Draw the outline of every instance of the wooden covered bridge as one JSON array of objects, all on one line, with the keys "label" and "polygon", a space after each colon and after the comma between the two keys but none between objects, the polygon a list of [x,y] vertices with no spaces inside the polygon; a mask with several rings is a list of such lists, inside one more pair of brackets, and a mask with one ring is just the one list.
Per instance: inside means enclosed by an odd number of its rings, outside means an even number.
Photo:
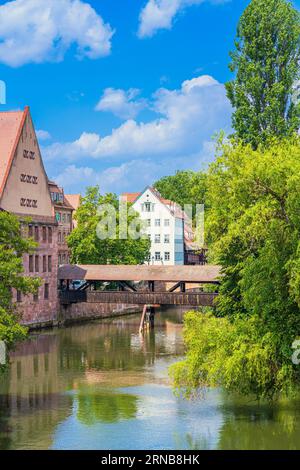
[{"label": "wooden covered bridge", "polygon": [[[60,292],[60,302],[65,305],[77,302],[88,302],[109,303],[163,305],[198,306],[212,306],[217,295],[216,292],[203,292],[202,286],[206,284],[219,285],[220,267],[215,265],[193,266],[111,265],[64,265],[59,268]],[[75,281],[83,281],[79,288],[73,288]],[[114,285],[114,289],[112,291],[110,285]]]}]

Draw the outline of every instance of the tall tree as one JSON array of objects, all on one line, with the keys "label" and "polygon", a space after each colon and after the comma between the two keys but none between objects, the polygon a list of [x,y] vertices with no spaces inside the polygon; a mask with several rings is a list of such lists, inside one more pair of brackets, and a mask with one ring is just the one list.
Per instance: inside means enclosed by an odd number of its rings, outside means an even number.
[{"label": "tall tree", "polygon": [[21,226],[19,221],[15,216],[4,211],[0,211],[0,340],[5,341],[8,347],[12,347],[16,341],[24,338],[26,334],[26,329],[19,325],[19,312],[17,307],[13,300],[13,288],[24,294],[34,293],[39,285],[39,280],[24,276],[23,261],[23,254],[32,252],[36,245],[33,241],[25,236],[26,234],[22,232]]},{"label": "tall tree", "polygon": [[[81,203],[76,212],[77,227],[72,232],[68,238],[68,244],[71,251],[71,259],[73,263],[88,264],[139,264],[144,262],[148,258],[150,247],[150,240],[142,236],[142,222],[140,221],[136,212],[128,212],[128,216],[124,223],[120,220],[119,205],[118,197],[114,194],[101,195],[98,187],[88,187],[85,197],[81,198]],[[105,232],[109,225],[112,227],[114,233]],[[132,225],[134,233],[130,233]]]},{"label": "tall tree", "polygon": [[214,263],[221,265],[223,274],[217,305],[217,316],[192,313],[185,318],[185,337],[187,348],[187,359],[173,370],[177,385],[182,386],[188,391],[199,386],[223,386],[227,389],[246,394],[253,393],[259,397],[267,397],[299,387],[300,379],[300,368],[292,362],[293,342],[299,338],[300,324],[300,149],[298,137],[253,151],[249,145],[224,146],[223,153],[210,168],[208,184],[208,197],[210,205],[206,226]]},{"label": "tall tree", "polygon": [[292,98],[295,85],[299,79],[300,49],[300,15],[288,0],[252,0],[241,17],[238,26],[235,45],[236,49],[231,55],[232,61],[230,65],[231,71],[236,73],[235,79],[226,84],[227,94],[233,106],[234,110],[232,121],[238,139],[251,144],[255,149],[261,143],[265,143],[272,137],[285,137],[298,130],[300,123],[300,106]]}]

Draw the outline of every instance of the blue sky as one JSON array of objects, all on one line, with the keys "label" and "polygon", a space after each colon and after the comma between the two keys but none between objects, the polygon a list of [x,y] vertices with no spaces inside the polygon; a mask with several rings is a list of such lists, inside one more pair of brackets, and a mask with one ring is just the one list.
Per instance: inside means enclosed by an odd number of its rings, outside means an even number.
[{"label": "blue sky", "polygon": [[7,105],[1,105],[0,110],[23,108],[26,104],[30,106],[35,125],[39,131],[40,143],[48,175],[64,186],[67,192],[82,192],[87,185],[98,183],[103,191],[137,191],[160,177],[184,168],[198,169],[206,166],[213,158],[213,135],[221,129],[230,130],[230,108],[223,84],[232,77],[228,69],[229,52],[233,45],[237,22],[248,1],[238,0],[87,0],[0,0],[0,78],[7,84]]}]

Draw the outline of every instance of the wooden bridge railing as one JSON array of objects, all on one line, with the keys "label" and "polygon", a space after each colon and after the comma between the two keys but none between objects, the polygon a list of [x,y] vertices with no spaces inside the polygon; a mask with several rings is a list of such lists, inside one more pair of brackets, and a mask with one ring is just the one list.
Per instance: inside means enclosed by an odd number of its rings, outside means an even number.
[{"label": "wooden bridge railing", "polygon": [[109,291],[62,291],[60,294],[60,300],[61,304],[66,305],[79,302],[102,303],[138,304],[152,304],[167,305],[190,306],[213,306],[215,300],[218,294],[216,293],[188,292],[149,292]]}]

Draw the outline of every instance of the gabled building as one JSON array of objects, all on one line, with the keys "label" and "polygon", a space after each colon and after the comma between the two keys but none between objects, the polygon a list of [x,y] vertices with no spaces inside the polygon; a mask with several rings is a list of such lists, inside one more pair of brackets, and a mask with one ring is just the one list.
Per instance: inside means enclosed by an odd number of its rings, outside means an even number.
[{"label": "gabled building", "polygon": [[39,244],[34,254],[24,256],[24,269],[26,275],[42,278],[42,284],[37,295],[24,297],[19,293],[14,293],[16,300],[20,303],[22,315],[22,323],[32,325],[55,321],[58,312],[57,281],[58,252],[57,247],[57,231],[58,225],[56,221],[48,184],[48,179],[44,167],[36,135],[29,108],[25,107],[24,111],[0,112],[0,208],[18,216],[21,221],[30,218],[30,224],[27,230],[27,236],[31,237]]},{"label": "gabled building", "polygon": [[148,262],[155,265],[184,265],[184,221],[185,215],[180,206],[172,201],[163,198],[155,188],[149,186],[142,193],[122,193],[122,199],[133,204],[133,208],[139,213],[140,217],[144,222],[146,232],[151,242],[151,252]]},{"label": "gabled building", "polygon": [[80,204],[81,199],[81,195],[79,194],[66,194],[65,197],[66,201],[73,207],[72,219],[73,217],[72,226],[72,230],[77,227],[77,222],[78,221],[74,220],[74,216]]},{"label": "gabled building", "polygon": [[192,221],[179,205],[173,201],[163,198],[155,188],[148,186],[142,193],[122,193],[121,198],[132,204],[134,209],[139,213],[140,217],[144,222],[144,226],[147,234],[151,242],[151,253],[148,262],[155,265],[165,264],[166,265],[204,265],[207,261],[207,250],[199,246],[195,241],[195,236]]},{"label": "gabled building", "polygon": [[52,181],[48,181],[49,188],[52,202],[53,206],[54,206],[55,216],[58,226],[57,242],[58,246],[58,265],[69,264],[70,260],[70,254],[67,243],[66,239],[71,232],[73,228],[73,216],[74,208],[69,202],[64,193],[63,188],[59,187],[56,183]]}]

